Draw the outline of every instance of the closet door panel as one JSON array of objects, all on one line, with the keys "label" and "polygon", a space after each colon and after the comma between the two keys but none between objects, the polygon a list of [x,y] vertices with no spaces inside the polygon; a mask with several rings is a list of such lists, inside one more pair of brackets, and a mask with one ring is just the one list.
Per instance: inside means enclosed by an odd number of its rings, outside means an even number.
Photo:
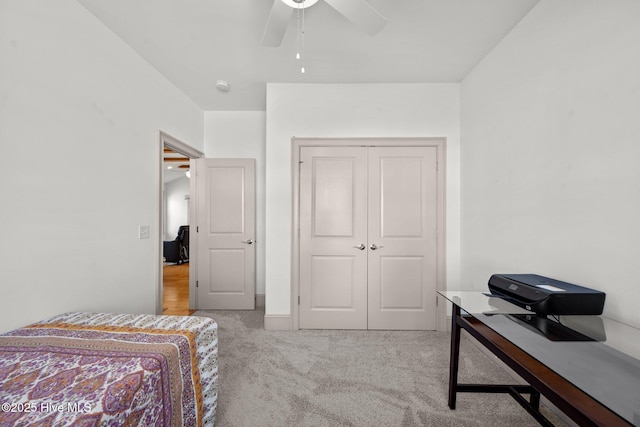
[{"label": "closet door panel", "polygon": [[435,329],[435,312],[437,244],[437,153],[435,147],[370,147],[368,154],[368,235],[369,245],[368,268],[368,329],[392,329],[415,330]]},{"label": "closet door panel", "polygon": [[367,329],[367,324],[367,216],[366,193],[367,185],[366,150],[361,147],[302,147],[301,152],[300,179],[300,289],[299,328],[335,329]]}]

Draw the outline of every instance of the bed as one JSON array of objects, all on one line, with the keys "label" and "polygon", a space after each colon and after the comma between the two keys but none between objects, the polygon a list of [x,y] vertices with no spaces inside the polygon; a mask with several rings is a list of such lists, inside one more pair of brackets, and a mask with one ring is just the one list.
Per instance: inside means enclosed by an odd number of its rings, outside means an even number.
[{"label": "bed", "polygon": [[122,425],[167,426],[210,426],[214,424],[217,405],[217,323],[210,318],[191,316],[163,316],[75,312],[65,314],[0,335],[0,425],[6,427],[35,425],[60,426],[118,426]]}]

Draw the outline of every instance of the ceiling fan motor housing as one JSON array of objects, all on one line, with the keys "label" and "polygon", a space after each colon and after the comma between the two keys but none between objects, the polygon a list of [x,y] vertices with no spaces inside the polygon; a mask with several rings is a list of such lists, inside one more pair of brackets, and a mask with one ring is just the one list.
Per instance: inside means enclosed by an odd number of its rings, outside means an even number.
[{"label": "ceiling fan motor housing", "polygon": [[281,0],[282,2],[288,6],[296,9],[303,8],[307,8],[315,4],[319,0]]}]

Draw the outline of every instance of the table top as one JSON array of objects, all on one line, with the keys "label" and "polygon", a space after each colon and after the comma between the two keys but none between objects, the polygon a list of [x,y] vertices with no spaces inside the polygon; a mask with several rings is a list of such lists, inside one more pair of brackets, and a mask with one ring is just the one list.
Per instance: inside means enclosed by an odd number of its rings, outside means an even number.
[{"label": "table top", "polygon": [[541,317],[532,312],[490,294],[477,291],[438,291],[441,296],[501,335],[602,404],[633,424],[640,426],[640,330],[601,316],[555,316]]}]

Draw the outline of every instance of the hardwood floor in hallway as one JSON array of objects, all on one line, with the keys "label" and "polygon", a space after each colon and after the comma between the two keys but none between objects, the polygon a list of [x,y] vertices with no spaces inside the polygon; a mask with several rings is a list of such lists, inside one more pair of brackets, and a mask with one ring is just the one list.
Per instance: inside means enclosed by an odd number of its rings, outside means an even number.
[{"label": "hardwood floor in hallway", "polygon": [[196,310],[189,310],[189,264],[185,263],[180,265],[169,264],[163,266],[163,315],[192,315]]}]

